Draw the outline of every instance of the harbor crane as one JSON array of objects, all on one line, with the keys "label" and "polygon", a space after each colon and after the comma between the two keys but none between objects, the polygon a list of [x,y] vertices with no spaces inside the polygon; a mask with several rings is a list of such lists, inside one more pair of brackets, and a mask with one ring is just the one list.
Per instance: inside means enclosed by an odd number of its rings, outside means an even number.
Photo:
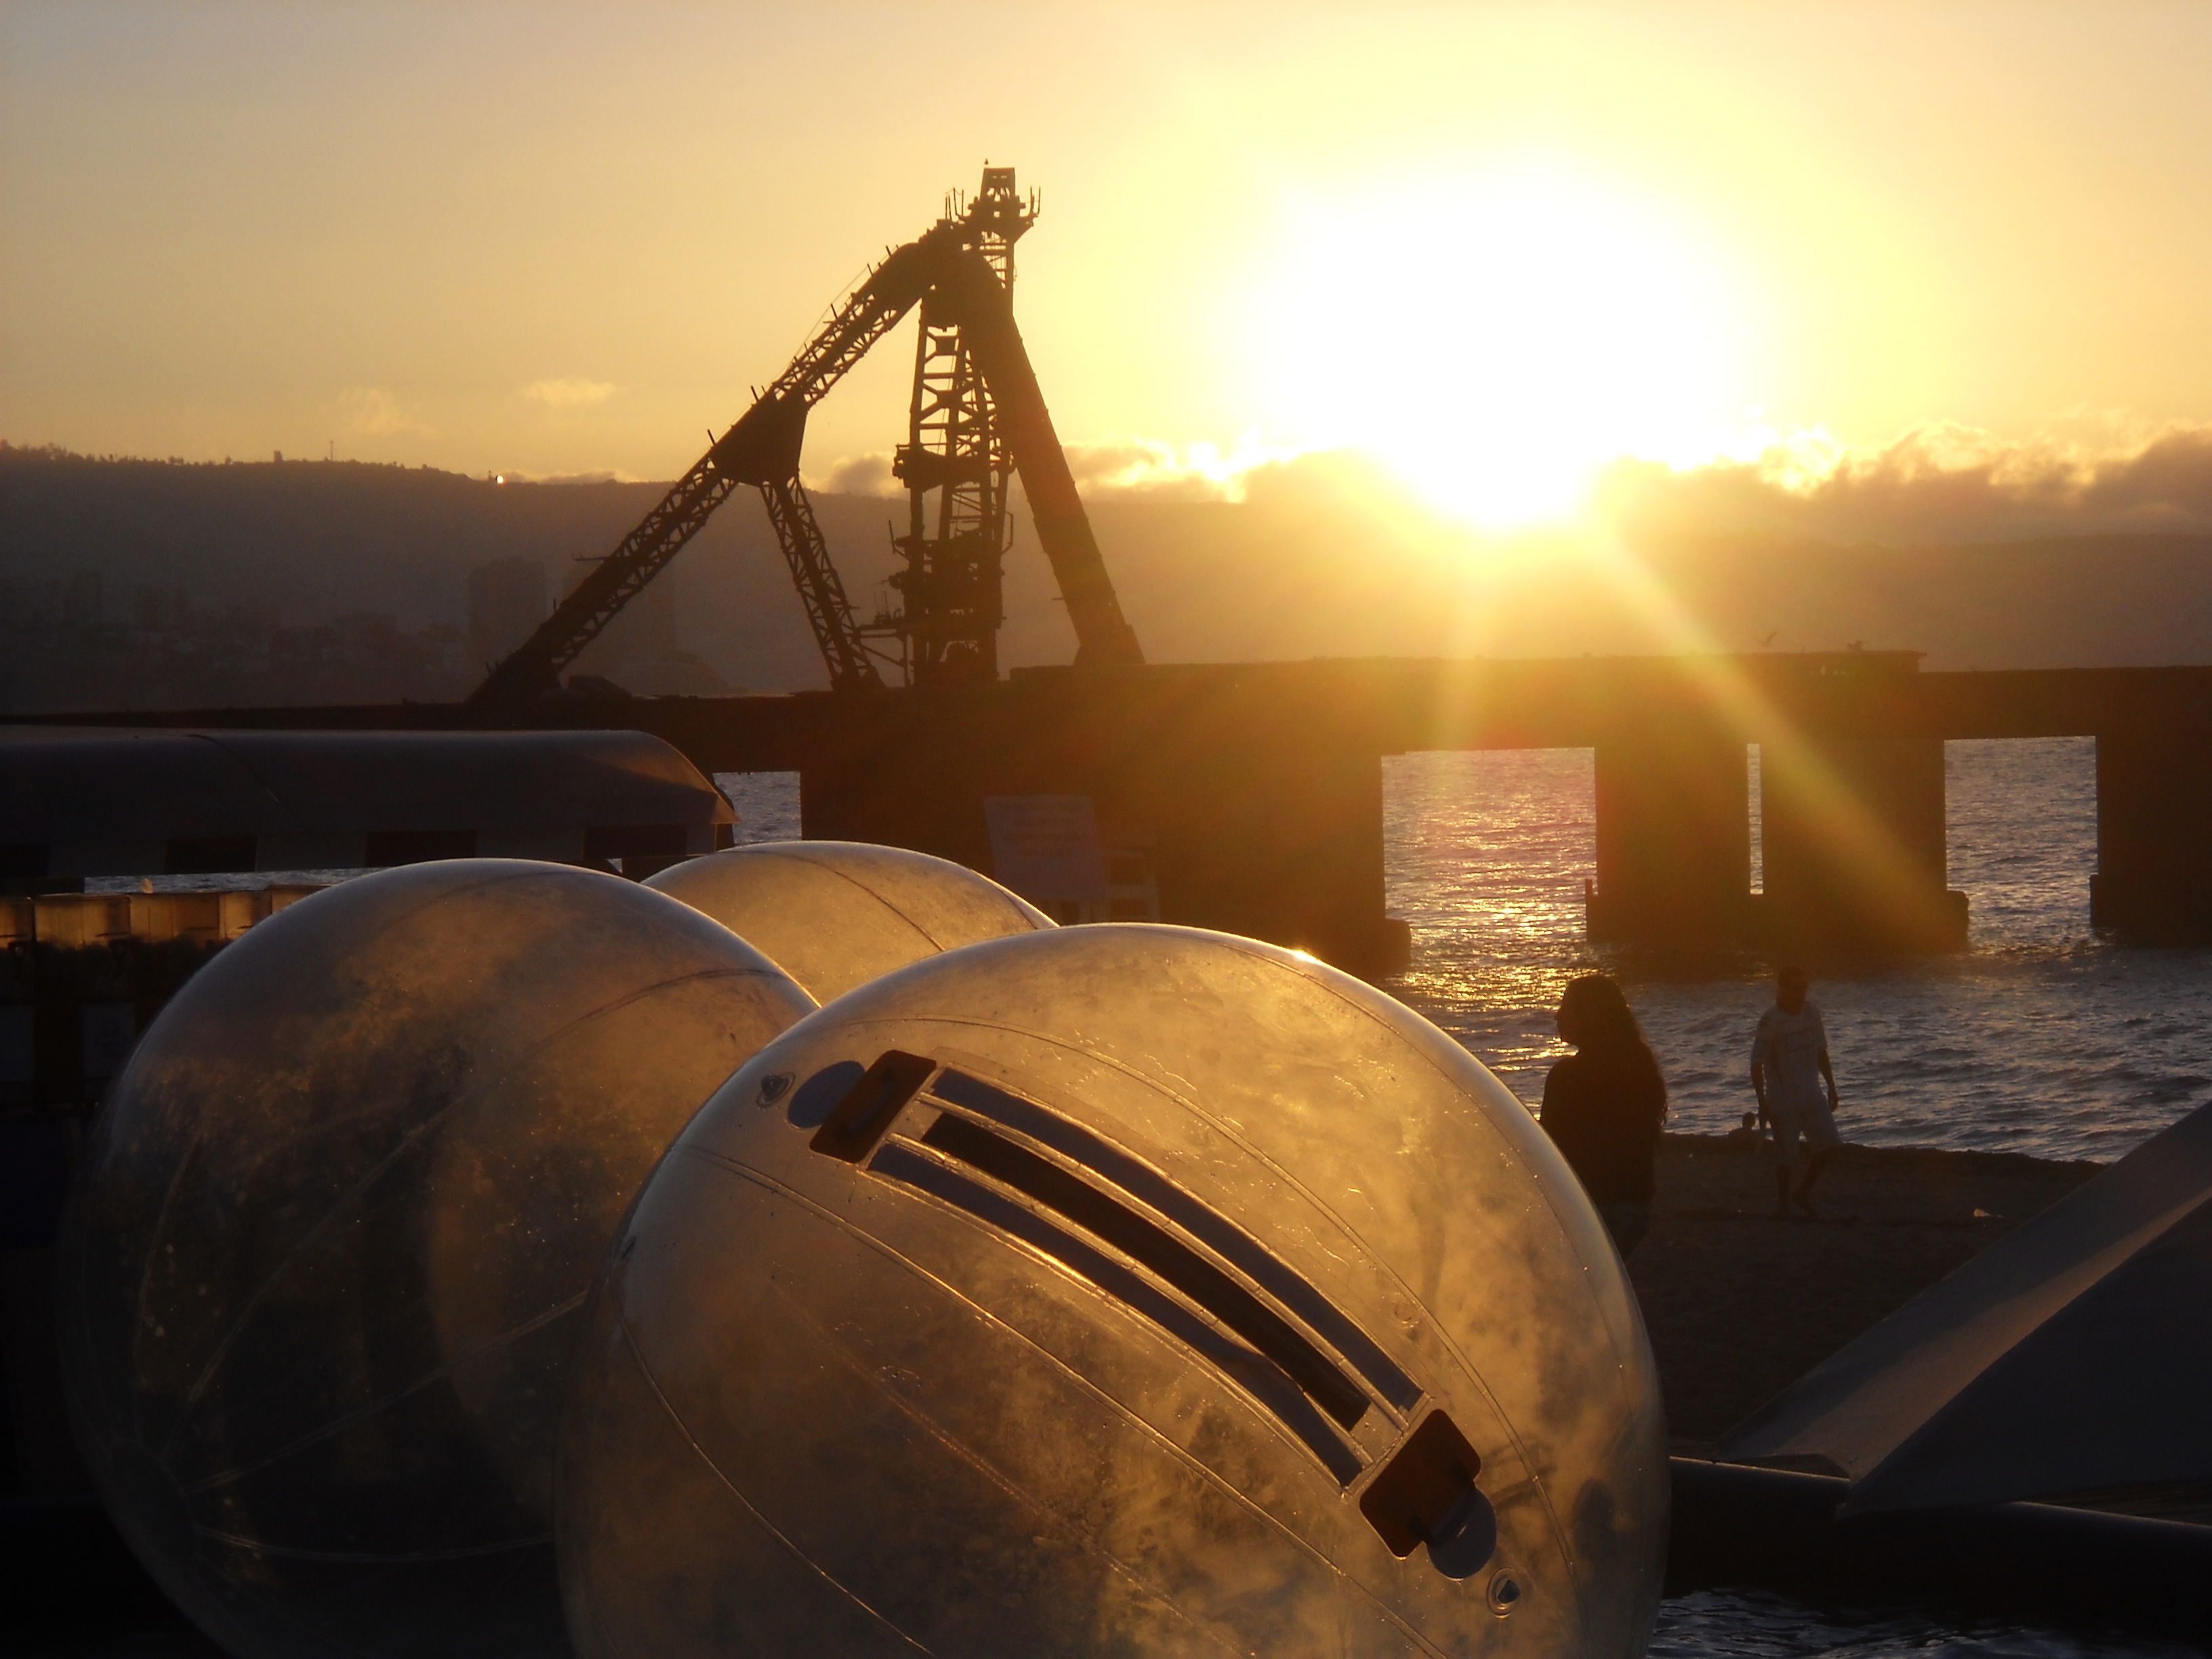
[{"label": "harbor crane", "polygon": [[[986,167],[974,198],[949,197],[946,214],[918,238],[890,251],[838,306],[783,371],[612,552],[601,558],[530,638],[492,667],[465,706],[483,715],[514,709],[559,688],[562,674],[635,594],[666,568],[721,503],[742,485],[758,489],[836,691],[882,688],[887,667],[916,688],[995,679],[1002,559],[1009,545],[1008,489],[1017,477],[1078,640],[1078,666],[1141,664],[1143,656],[1110,581],[1012,310],[1014,246],[1037,216],[1037,197],[1018,191],[1013,167]],[[890,577],[898,606],[864,623],[853,610],[799,474],[807,413],[866,353],[918,307],[921,313],[907,439],[895,450],[894,473],[908,492],[908,530],[893,539],[903,565]]]}]

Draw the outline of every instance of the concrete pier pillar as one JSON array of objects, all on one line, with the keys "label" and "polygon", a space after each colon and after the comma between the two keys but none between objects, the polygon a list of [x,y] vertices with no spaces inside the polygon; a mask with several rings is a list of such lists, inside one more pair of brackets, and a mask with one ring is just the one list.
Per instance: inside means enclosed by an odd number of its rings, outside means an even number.
[{"label": "concrete pier pillar", "polygon": [[1748,935],[1750,852],[1747,746],[1740,736],[1693,722],[1678,720],[1619,733],[1595,746],[1596,879],[1588,900],[1589,936],[1594,942],[1698,948],[1742,943]]},{"label": "concrete pier pillar", "polygon": [[2192,722],[2097,738],[2098,869],[2091,880],[2092,926],[2124,943],[2152,945],[2212,945],[2212,728]]},{"label": "concrete pier pillar", "polygon": [[1773,948],[1790,953],[1836,950],[1938,952],[1966,948],[1966,898],[1948,888],[1944,751],[1942,738],[1763,740],[1760,750],[1764,888],[1762,933]]},{"label": "concrete pier pillar", "polygon": [[965,698],[892,703],[863,736],[801,769],[802,818],[807,836],[873,841],[935,854],[990,873],[994,869],[984,802],[994,797],[1057,795],[1088,798],[1098,825],[1113,879],[1156,891],[1158,921],[1234,932],[1302,949],[1349,971],[1377,977],[1405,965],[1407,930],[1385,916],[1381,748],[1364,722],[1279,697],[1225,671],[1195,674],[1155,696],[1111,696],[1078,681],[1060,689],[989,688]]}]

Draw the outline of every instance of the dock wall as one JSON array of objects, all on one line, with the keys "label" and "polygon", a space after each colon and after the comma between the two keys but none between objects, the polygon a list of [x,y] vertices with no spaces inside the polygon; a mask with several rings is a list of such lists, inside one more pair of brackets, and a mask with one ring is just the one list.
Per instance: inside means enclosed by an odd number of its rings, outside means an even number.
[{"label": "dock wall", "polygon": [[[1912,653],[1509,661],[1361,660],[1020,672],[996,684],[956,689],[713,699],[561,696],[532,714],[541,726],[645,731],[665,738],[704,771],[789,770],[800,774],[805,832],[905,844],[989,869],[983,802],[999,793],[1088,795],[1105,835],[1149,861],[1162,920],[1235,930],[1301,946],[1360,972],[1386,971],[1402,951],[1403,931],[1383,915],[1380,759],[1415,750],[1583,746],[1596,754],[1598,858],[1589,914],[1594,940],[1669,948],[1726,944],[1782,951],[1942,951],[1965,943],[1965,901],[1945,881],[1942,744],[1946,738],[2090,736],[2099,742],[2100,866],[2094,889],[2096,924],[2117,939],[2145,944],[2212,944],[2212,667],[1921,673]],[[209,710],[73,716],[82,723],[335,729],[454,729],[470,718],[457,708],[406,705],[386,708]],[[1748,744],[1760,753],[1765,889],[1750,890]]]}]

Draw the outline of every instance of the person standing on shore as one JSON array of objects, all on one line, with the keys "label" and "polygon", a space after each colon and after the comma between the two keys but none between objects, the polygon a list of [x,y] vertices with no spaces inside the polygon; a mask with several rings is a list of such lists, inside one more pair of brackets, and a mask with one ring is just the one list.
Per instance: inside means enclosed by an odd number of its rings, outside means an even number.
[{"label": "person standing on shore", "polygon": [[[1752,1049],[1751,1076],[1760,1123],[1771,1128],[1775,1152],[1778,1216],[1787,1217],[1793,1203],[1808,1217],[1818,1217],[1810,1195],[1814,1184],[1840,1141],[1832,1116],[1839,1103],[1822,1016],[1808,999],[1808,981],[1803,969],[1786,964],[1778,973],[1776,1002],[1759,1019]],[[1792,1187],[1802,1150],[1803,1169]]]},{"label": "person standing on shore", "polygon": [[1662,1073],[1618,984],[1607,975],[1595,973],[1572,980],[1565,988],[1556,1018],[1559,1036],[1579,1051],[1556,1062],[1546,1079],[1540,1121],[1583,1185],[1623,1257],[1632,1252],[1650,1226],[1655,1164],[1661,1127],[1668,1107]]}]

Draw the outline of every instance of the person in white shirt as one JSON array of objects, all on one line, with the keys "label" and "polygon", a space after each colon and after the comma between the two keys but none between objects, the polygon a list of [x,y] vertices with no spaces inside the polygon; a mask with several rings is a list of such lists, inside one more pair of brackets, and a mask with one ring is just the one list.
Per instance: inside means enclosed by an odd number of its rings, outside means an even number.
[{"label": "person in white shirt", "polygon": [[[1818,1216],[1811,1198],[1812,1188],[1840,1140],[1832,1118],[1839,1101],[1820,1010],[1808,1000],[1808,981],[1802,969],[1784,965],[1778,975],[1776,1003],[1760,1017],[1752,1049],[1751,1076],[1760,1123],[1771,1127],[1777,1163],[1778,1215],[1788,1216],[1793,1201],[1807,1216]],[[1803,1171],[1792,1185],[1802,1148]]]}]

